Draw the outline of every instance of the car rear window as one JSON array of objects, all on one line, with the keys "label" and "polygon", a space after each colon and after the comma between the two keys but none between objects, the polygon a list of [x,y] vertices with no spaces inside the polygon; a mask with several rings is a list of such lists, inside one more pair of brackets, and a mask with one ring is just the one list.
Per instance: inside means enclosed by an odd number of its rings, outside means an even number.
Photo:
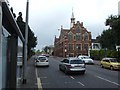
[{"label": "car rear window", "polygon": [[38,60],[46,60],[46,57],[38,57]]},{"label": "car rear window", "polygon": [[71,59],[70,64],[83,64],[83,61],[81,60],[72,60]]}]

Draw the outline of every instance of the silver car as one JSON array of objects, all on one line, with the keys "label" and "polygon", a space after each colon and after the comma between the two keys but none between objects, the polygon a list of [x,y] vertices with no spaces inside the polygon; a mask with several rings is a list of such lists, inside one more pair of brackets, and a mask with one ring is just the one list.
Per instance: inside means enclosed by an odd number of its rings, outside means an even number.
[{"label": "silver car", "polygon": [[82,72],[80,73],[84,74],[86,69],[85,70],[85,65],[83,61],[78,59],[79,58],[74,58],[70,57],[72,58],[67,58],[63,59],[59,65],[59,70],[63,71],[67,74],[71,72]]}]

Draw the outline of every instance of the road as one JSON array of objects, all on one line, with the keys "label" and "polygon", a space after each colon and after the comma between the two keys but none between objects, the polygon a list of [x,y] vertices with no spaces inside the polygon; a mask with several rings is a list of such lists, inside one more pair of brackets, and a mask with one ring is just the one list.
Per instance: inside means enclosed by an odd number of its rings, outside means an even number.
[{"label": "road", "polygon": [[59,70],[59,66],[60,60],[62,60],[61,58],[55,57],[49,57],[49,61],[50,65],[49,67],[35,67],[36,76],[37,80],[37,83],[38,87],[43,89],[44,90],[46,88],[116,88],[120,87],[120,82],[119,84],[118,78],[119,74],[118,76],[119,71],[114,70],[112,71],[108,69],[104,69],[102,68],[98,65],[86,65],[86,73],[84,75],[78,74],[74,74],[66,75],[64,72],[60,71]]}]

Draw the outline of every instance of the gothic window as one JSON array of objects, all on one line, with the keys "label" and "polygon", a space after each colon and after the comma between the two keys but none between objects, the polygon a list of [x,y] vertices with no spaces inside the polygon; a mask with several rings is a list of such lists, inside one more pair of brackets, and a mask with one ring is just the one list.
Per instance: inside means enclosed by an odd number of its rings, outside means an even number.
[{"label": "gothic window", "polygon": [[73,40],[73,35],[71,31],[68,35],[68,40],[71,41]]},{"label": "gothic window", "polygon": [[85,33],[84,36],[84,41],[85,41],[89,40],[89,36],[88,33]]},{"label": "gothic window", "polygon": [[71,44],[70,43],[68,47],[69,51],[72,51],[73,49],[73,45]]},{"label": "gothic window", "polygon": [[76,34],[76,40],[78,40],[76,41],[81,40],[81,35],[80,34]]},{"label": "gothic window", "polygon": [[76,44],[76,50],[79,50],[77,51],[81,50],[81,44]]},{"label": "gothic window", "polygon": [[84,44],[84,50],[88,50],[88,44]]},{"label": "gothic window", "polygon": [[80,33],[80,27],[79,26],[76,30],[76,33]]}]

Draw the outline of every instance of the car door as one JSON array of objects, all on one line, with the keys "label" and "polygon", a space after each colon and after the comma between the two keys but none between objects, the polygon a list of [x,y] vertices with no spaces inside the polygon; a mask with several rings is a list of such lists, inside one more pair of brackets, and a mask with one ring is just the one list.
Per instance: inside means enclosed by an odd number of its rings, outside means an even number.
[{"label": "car door", "polygon": [[101,62],[102,66],[105,67],[106,67],[106,60],[104,58]]},{"label": "car door", "polygon": [[109,68],[110,66],[110,61],[108,60],[106,60],[106,67]]}]

